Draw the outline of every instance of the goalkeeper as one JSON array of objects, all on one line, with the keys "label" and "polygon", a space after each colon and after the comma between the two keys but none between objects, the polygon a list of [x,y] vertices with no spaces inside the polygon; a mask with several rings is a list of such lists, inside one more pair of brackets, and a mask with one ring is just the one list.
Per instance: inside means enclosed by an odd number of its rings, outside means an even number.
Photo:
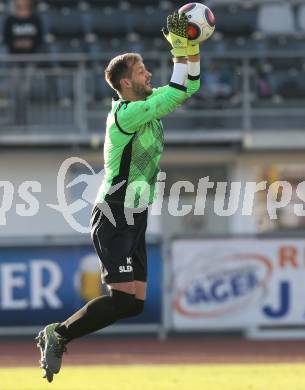
[{"label": "goalkeeper", "polygon": [[[92,215],[92,238],[97,253],[101,261],[103,278],[109,289],[109,295],[95,298],[65,321],[61,323],[50,324],[40,332],[37,339],[41,350],[41,365],[48,380],[52,381],[54,374],[59,372],[65,345],[72,340],[101,329],[123,318],[139,315],[143,311],[146,294],[147,266],[145,235],[147,223],[147,205],[153,201],[160,157],[163,150],[163,128],[160,118],[172,112],[200,88],[200,66],[199,45],[191,45],[187,38],[187,16],[182,14],[175,13],[167,17],[167,28],[162,32],[171,45],[174,64],[170,84],[153,90],[150,83],[152,75],[145,67],[142,58],[139,54],[131,53],[120,55],[112,59],[105,70],[105,78],[118,95],[118,99],[113,101],[111,110],[108,116],[104,147],[104,158],[105,176],[99,192]],[[143,204],[141,190],[133,183],[146,183],[148,201]],[[127,215],[131,209],[134,215],[133,224],[129,223]]]}]

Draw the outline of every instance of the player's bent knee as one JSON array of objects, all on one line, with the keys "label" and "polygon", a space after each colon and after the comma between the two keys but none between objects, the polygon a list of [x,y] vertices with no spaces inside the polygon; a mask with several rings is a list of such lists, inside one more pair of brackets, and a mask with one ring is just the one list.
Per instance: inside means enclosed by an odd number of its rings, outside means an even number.
[{"label": "player's bent knee", "polygon": [[144,310],[144,305],[145,301],[136,298],[133,306],[130,311],[130,316],[137,316],[141,314]]},{"label": "player's bent knee", "polygon": [[119,318],[123,318],[128,317],[131,315],[129,314],[133,307],[135,303],[135,295],[133,294],[126,293],[121,291],[112,289],[112,292],[111,292],[113,303],[115,307],[116,312]]},{"label": "player's bent knee", "polygon": [[123,318],[136,316],[142,313],[144,309],[144,300],[136,299],[134,295],[130,294],[120,291],[112,289],[112,298],[114,302],[116,309],[116,311],[120,318]]}]

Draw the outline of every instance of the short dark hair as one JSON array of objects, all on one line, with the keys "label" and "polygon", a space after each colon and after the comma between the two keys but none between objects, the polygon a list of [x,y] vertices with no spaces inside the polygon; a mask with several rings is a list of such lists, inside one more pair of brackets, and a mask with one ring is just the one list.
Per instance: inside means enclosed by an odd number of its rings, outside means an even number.
[{"label": "short dark hair", "polygon": [[124,53],[126,54],[119,55],[115,57],[110,61],[105,70],[105,78],[107,82],[113,89],[117,91],[121,91],[120,80],[125,77],[131,77],[132,70],[132,66],[139,62],[143,60],[140,54],[136,53]]}]

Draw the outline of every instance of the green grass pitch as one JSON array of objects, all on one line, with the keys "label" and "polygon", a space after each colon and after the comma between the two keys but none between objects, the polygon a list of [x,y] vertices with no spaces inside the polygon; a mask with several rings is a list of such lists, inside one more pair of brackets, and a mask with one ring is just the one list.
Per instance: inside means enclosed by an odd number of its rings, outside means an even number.
[{"label": "green grass pitch", "polygon": [[54,381],[50,384],[41,378],[41,370],[37,368],[0,368],[0,388],[4,390],[79,390],[100,390],[104,389],[111,390],[207,390],[305,390],[305,364],[272,364],[260,365],[243,365],[147,365],[113,366],[65,366],[58,375],[54,376]]}]

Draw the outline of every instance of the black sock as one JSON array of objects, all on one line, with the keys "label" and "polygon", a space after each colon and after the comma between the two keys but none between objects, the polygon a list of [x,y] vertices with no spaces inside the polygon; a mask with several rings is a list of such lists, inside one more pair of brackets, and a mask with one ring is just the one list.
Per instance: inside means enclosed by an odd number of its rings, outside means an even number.
[{"label": "black sock", "polygon": [[141,311],[141,304],[135,302],[141,300],[136,300],[134,295],[126,293],[116,290],[112,290],[112,295],[108,296],[98,297],[90,301],[82,308],[61,324],[56,328],[56,332],[69,341],[76,338],[83,336],[103,328],[111,324],[120,319],[139,314],[143,309]]},{"label": "black sock", "polygon": [[136,297],[133,305],[131,309],[130,307],[129,315],[132,316],[136,316],[142,313],[144,309],[144,305],[145,301],[137,298]]}]

